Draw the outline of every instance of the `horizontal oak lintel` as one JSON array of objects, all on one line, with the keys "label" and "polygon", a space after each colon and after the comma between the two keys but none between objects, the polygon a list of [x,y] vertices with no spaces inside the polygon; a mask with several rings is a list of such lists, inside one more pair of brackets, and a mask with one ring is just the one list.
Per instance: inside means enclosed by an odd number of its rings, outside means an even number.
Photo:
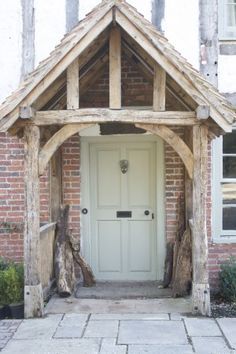
[{"label": "horizontal oak lintel", "polygon": [[60,125],[82,123],[100,123],[113,122],[130,123],[137,124],[135,123],[156,124],[168,125],[189,126],[199,124],[199,120],[196,119],[196,112],[181,111],[172,111],[156,112],[149,110],[142,110],[124,109],[120,110],[102,109],[90,108],[88,109],[58,110],[46,111],[38,111],[35,116],[31,121],[34,124],[39,126],[50,125]]}]

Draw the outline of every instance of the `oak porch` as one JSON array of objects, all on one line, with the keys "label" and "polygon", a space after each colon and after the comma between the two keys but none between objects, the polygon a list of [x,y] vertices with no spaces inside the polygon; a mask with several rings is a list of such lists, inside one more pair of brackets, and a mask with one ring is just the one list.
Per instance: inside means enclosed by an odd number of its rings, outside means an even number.
[{"label": "oak porch", "polygon": [[[207,264],[206,204],[206,196],[207,176],[205,172],[207,168],[208,127],[199,121],[195,112],[162,112],[146,111],[142,113],[146,118],[141,118],[142,111],[118,110],[114,111],[109,109],[105,110],[94,109],[88,110],[83,115],[83,109],[47,112],[36,112],[33,118],[24,121],[25,126],[26,170],[26,195],[27,205],[25,227],[25,264],[26,270],[25,299],[25,317],[32,317],[43,315],[41,284],[39,274],[40,265],[39,252],[39,191],[38,187],[40,174],[42,175],[48,162],[57,150],[69,137],[98,122],[110,122],[119,121],[125,124],[126,121],[135,123],[136,126],[159,136],[172,146],[181,158],[185,166],[189,178],[193,184],[193,195],[186,195],[186,200],[192,200],[192,205],[188,205],[192,219],[193,255],[193,312],[209,315],[210,311],[210,303]],[[40,127],[55,124],[60,121],[62,126],[40,149]],[[193,150],[170,128],[175,121],[179,122],[174,126],[187,126],[191,129]],[[59,120],[63,116],[63,123]],[[164,120],[168,125],[163,125]],[[42,118],[47,117],[47,121]]]},{"label": "oak porch", "polygon": [[[43,315],[41,282],[39,272],[40,267],[39,244],[39,176],[43,174],[46,166],[63,142],[71,136],[92,125],[118,122],[124,124],[130,123],[151,133],[159,136],[171,146],[181,158],[186,169],[185,192],[187,221],[192,220],[193,285],[193,312],[205,315],[210,315],[210,299],[207,268],[208,248],[206,228],[207,152],[208,139],[220,134],[231,131],[235,114],[221,94],[211,85],[178,53],[158,31],[124,0],[104,0],[63,39],[61,43],[20,86],[18,90],[10,96],[0,108],[0,131],[22,136],[23,130],[25,138],[25,161],[26,207],[25,230],[25,317],[31,317]],[[134,109],[122,109],[121,50],[128,59],[132,59],[140,72],[153,85],[152,106],[145,110],[139,106]],[[109,63],[109,103],[108,108],[80,108],[80,95],[99,78],[102,67]],[[183,127],[187,136],[184,140],[173,131],[176,127]],[[41,146],[43,138],[45,143]]]}]

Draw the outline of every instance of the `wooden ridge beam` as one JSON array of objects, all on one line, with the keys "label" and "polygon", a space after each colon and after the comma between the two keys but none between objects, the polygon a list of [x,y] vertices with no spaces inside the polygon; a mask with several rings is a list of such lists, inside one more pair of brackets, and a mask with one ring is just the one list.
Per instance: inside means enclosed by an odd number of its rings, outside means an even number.
[{"label": "wooden ridge beam", "polygon": [[188,173],[190,179],[194,178],[193,177],[193,165],[194,163],[193,154],[190,149],[185,143],[177,134],[167,127],[162,125],[158,126],[159,125],[150,125],[143,123],[145,124],[135,124],[136,127],[143,129],[161,137],[164,140],[175,150],[182,160]]},{"label": "wooden ridge beam", "polygon": [[87,109],[64,110],[40,111],[36,112],[35,117],[31,119],[31,123],[39,126],[59,124],[58,125],[81,123],[98,123],[113,122],[134,123],[157,124],[169,125],[188,126],[199,124],[199,120],[196,119],[196,113],[187,111],[174,111],[156,112],[149,110],[139,110],[129,109],[115,110],[105,109],[89,108]]}]

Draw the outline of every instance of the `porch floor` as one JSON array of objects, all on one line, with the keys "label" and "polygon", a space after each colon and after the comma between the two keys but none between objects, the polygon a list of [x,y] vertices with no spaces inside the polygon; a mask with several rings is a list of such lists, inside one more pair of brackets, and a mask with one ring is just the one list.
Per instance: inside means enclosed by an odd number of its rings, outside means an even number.
[{"label": "porch floor", "polygon": [[61,298],[57,295],[54,295],[50,300],[46,307],[45,312],[47,314],[72,313],[89,314],[94,314],[98,313],[103,314],[157,314],[170,313],[174,314],[181,313],[191,313],[191,298],[181,298],[175,299],[171,298],[155,299],[131,299],[115,300],[93,299],[78,299],[73,296],[69,298]]},{"label": "porch floor", "polygon": [[75,297],[81,299],[109,299],[113,300],[132,299],[148,299],[167,298],[171,297],[171,289],[164,289],[161,287],[160,282],[154,281],[136,282],[138,281],[130,282],[125,282],[123,281],[117,282],[101,281],[96,283],[93,287],[85,287],[80,283],[77,288],[75,293]]}]

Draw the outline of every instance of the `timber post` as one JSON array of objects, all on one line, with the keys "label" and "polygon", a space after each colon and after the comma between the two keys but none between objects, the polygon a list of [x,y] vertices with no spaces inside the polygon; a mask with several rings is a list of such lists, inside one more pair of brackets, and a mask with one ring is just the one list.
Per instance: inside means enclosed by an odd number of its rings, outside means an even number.
[{"label": "timber post", "polygon": [[25,318],[38,317],[42,317],[43,313],[43,295],[40,274],[41,267],[40,256],[40,221],[39,204],[40,206],[39,197],[39,175],[38,166],[39,154],[40,132],[39,128],[35,126],[27,126],[24,131],[25,135],[25,194],[26,206],[24,237],[24,258],[25,280],[24,294],[25,310],[24,309]]},{"label": "timber post", "polygon": [[207,185],[207,171],[208,151],[207,147],[208,143],[208,129],[206,125],[193,126],[193,150],[194,160],[193,183],[193,222],[192,235],[193,269],[192,304],[192,312],[195,314],[200,314],[206,316],[210,316],[210,301],[209,278],[207,266],[208,260],[208,244],[206,224],[206,207]]}]

